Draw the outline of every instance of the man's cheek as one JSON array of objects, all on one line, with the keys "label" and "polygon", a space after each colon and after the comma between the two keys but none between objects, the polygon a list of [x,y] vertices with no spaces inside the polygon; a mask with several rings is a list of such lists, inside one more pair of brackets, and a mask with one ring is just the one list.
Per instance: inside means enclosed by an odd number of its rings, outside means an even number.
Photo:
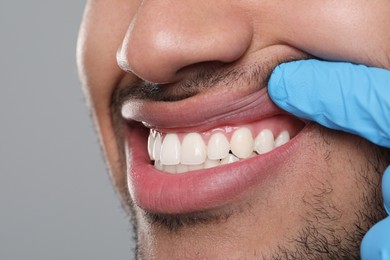
[{"label": "man's cheek", "polygon": [[319,4],[314,3],[309,6],[303,6],[294,13],[286,12],[280,17],[278,23],[283,23],[283,29],[278,36],[291,45],[321,59],[335,61],[345,61],[379,67],[386,68],[390,68],[390,32],[387,25],[390,24],[390,1],[383,2],[380,6],[375,5],[371,2],[359,1],[352,3],[349,1],[340,1],[336,3],[332,2]]}]

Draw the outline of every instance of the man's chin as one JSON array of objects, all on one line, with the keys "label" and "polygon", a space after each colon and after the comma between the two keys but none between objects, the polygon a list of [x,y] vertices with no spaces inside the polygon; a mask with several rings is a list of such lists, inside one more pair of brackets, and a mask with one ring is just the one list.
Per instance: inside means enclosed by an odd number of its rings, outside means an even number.
[{"label": "man's chin", "polygon": [[[331,167],[327,170],[318,168],[315,164],[302,160],[305,154],[295,158],[294,163],[307,171],[299,173],[295,166],[295,172],[289,171],[281,175],[279,179],[264,189],[255,188],[237,201],[219,208],[182,214],[162,214],[141,209],[132,201],[126,180],[121,181],[120,192],[124,201],[135,219],[134,225],[138,227],[137,233],[142,238],[137,242],[145,253],[148,249],[145,240],[149,232],[155,234],[155,242],[169,248],[165,240],[192,243],[196,243],[200,250],[207,245],[219,250],[219,243],[236,243],[242,247],[235,250],[256,252],[265,259],[309,259],[306,255],[313,255],[320,259],[359,259],[359,242],[370,226],[383,217],[385,213],[378,203],[380,196],[379,188],[381,171],[389,161],[389,153],[359,138],[318,127],[312,134],[312,145],[307,147],[311,156],[318,152],[318,162]],[[351,205],[340,204],[340,192],[350,190],[361,191]],[[352,156],[361,160],[345,162]],[[231,234],[231,237],[222,237],[217,234]],[[343,187],[336,179],[346,181]],[[176,246],[170,250],[180,251],[181,249]],[[127,178],[124,171],[119,176]],[[342,164],[345,169],[337,169]],[[293,181],[300,176],[301,181]],[[214,240],[221,240],[217,244]],[[332,162],[337,157],[338,161]],[[347,174],[351,177],[344,178]]]}]

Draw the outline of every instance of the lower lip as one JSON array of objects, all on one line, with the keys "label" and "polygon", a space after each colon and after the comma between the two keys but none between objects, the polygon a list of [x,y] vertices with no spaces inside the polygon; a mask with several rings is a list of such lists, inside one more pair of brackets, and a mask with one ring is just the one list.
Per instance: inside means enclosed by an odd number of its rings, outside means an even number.
[{"label": "lower lip", "polygon": [[129,192],[134,202],[141,208],[148,212],[163,214],[182,214],[203,211],[221,207],[234,201],[250,188],[254,186],[266,185],[268,177],[278,174],[280,166],[285,163],[287,159],[298,151],[300,141],[308,130],[308,125],[301,132],[286,144],[266,154],[258,156],[242,161],[218,167],[179,174],[171,174],[159,171],[152,166],[147,153],[146,146],[148,133],[145,129],[139,128],[129,128],[126,134],[126,150]]}]

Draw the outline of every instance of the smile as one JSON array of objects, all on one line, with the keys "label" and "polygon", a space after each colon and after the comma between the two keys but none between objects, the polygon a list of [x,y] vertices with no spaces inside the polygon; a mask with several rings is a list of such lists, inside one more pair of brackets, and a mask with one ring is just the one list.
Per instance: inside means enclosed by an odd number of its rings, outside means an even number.
[{"label": "smile", "polygon": [[[279,174],[278,168],[288,160],[301,149],[301,141],[310,128],[301,120],[285,113],[276,107],[269,99],[267,93],[263,90],[246,97],[244,102],[239,102],[243,109],[239,109],[240,113],[236,113],[228,117],[216,117],[219,119],[187,127],[181,125],[174,129],[160,128],[155,126],[148,128],[141,124],[133,125],[126,130],[126,150],[128,186],[131,197],[138,206],[148,212],[164,214],[183,214],[207,210],[223,206],[236,200],[253,186],[266,185],[270,178]],[[146,110],[162,111],[158,104],[157,106]]]},{"label": "smile", "polygon": [[154,163],[155,168],[162,171],[170,173],[183,173],[196,170],[207,169],[240,161],[270,152],[275,149],[289,142],[303,127],[303,123],[295,118],[288,116],[275,116],[277,117],[268,118],[261,121],[239,126],[227,126],[215,128],[206,132],[199,133],[195,132],[187,133],[164,133],[151,129],[148,138],[148,153],[150,158]]},{"label": "smile", "polygon": [[[172,102],[154,101],[143,99],[135,99],[124,102],[121,107],[121,115],[127,123],[125,130],[125,143],[128,189],[133,202],[142,209],[148,212],[158,214],[185,214],[206,211],[222,207],[238,201],[254,187],[260,187],[269,184],[271,180],[281,174],[280,169],[284,164],[288,164],[303,147],[305,138],[312,130],[307,123],[279,109],[269,98],[265,80],[259,85],[242,85],[232,88],[224,87],[220,88],[216,87],[192,97]],[[302,54],[290,48],[278,48],[268,50],[270,54],[277,54],[281,57],[303,57]],[[264,80],[280,62],[274,55],[258,54],[269,59],[262,77]]]}]

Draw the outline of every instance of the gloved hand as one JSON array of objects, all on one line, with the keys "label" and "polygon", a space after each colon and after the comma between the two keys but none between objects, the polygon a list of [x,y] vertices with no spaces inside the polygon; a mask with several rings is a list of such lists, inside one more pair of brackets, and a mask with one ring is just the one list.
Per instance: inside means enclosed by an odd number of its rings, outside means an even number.
[{"label": "gloved hand", "polygon": [[[286,63],[277,67],[271,76],[268,87],[269,94],[272,100],[283,109],[299,117],[315,121],[329,128],[349,132],[363,137],[378,145],[390,148],[390,71],[342,62],[329,62],[313,60]],[[361,256],[363,260],[390,260],[390,216],[374,225],[365,236],[361,245]],[[390,167],[388,167],[384,174],[382,181],[382,192],[386,211],[390,215]]]}]

